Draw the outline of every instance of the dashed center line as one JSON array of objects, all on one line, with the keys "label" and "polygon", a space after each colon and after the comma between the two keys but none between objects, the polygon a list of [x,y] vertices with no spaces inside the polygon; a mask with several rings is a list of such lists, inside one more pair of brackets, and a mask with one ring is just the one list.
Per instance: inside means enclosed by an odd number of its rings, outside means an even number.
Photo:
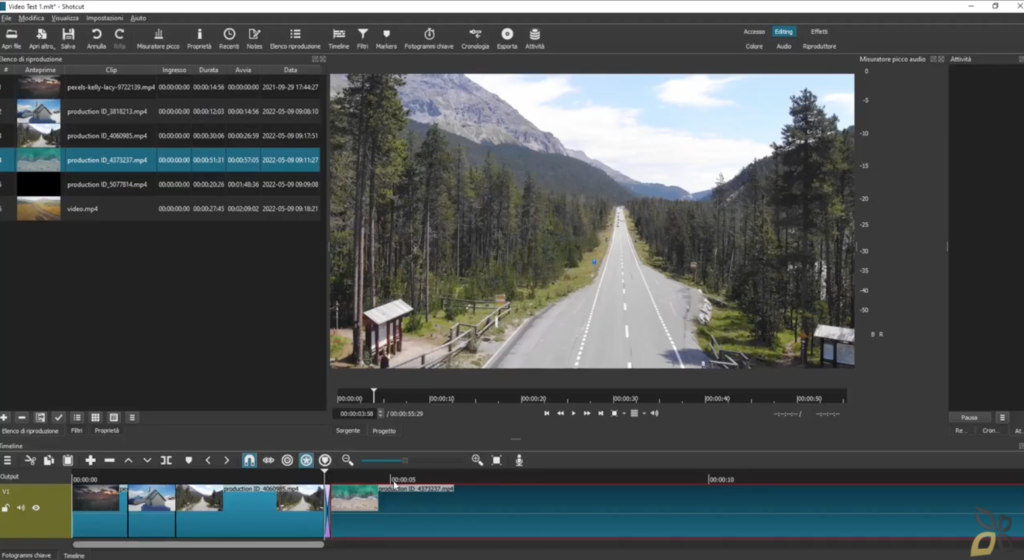
[{"label": "dashed center line", "polygon": [[625,325],[625,337],[628,338],[629,338],[629,330],[628,325]]},{"label": "dashed center line", "polygon": [[627,311],[627,305],[625,302],[623,305],[623,310],[626,311]]}]

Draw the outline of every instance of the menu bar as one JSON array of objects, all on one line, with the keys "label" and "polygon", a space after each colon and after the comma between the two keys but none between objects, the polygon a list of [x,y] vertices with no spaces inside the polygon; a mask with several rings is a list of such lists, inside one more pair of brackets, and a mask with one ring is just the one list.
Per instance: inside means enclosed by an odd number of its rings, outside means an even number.
[{"label": "menu bar", "polygon": [[[355,1],[309,0],[283,2],[263,0],[233,1],[172,0],[135,3],[131,8],[137,13],[275,13],[285,11],[292,13],[402,13],[425,14],[466,13],[571,13],[575,14],[592,13],[971,13],[983,8],[992,11],[1011,11],[1014,3],[974,3],[961,1],[869,0],[656,0],[634,0],[627,2],[612,0],[594,0],[586,2],[575,0],[492,0],[469,4],[459,0],[424,1],[420,0]],[[117,13],[124,8],[122,1],[86,1],[70,3],[16,1],[6,3],[6,12],[27,13]]]}]

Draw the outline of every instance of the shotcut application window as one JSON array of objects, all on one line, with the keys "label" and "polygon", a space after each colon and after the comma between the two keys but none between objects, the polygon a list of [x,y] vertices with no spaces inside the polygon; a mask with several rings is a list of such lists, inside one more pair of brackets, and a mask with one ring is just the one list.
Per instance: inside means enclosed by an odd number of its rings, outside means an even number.
[{"label": "shotcut application window", "polygon": [[88,1],[0,3],[0,560],[318,560],[349,555],[376,559],[667,558],[1012,558],[1024,546],[1024,388],[1017,356],[1014,222],[1024,108],[1024,5],[1018,2],[649,0],[637,1]]}]

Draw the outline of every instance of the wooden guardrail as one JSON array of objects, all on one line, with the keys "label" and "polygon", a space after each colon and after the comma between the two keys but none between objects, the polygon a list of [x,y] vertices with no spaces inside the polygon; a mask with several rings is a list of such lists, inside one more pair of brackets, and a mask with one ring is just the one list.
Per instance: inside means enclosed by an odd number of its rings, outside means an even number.
[{"label": "wooden guardrail", "polygon": [[442,303],[444,307],[447,307],[450,302],[461,306],[475,314],[478,309],[494,309],[494,310],[502,308],[505,304],[493,301],[481,300],[470,300],[446,297],[442,297]]},{"label": "wooden guardrail", "polygon": [[[748,356],[741,352],[723,351],[713,334],[707,333],[711,342],[710,346],[715,359],[709,360],[709,363],[715,366],[726,369],[732,369],[743,368],[750,369],[750,360]],[[737,361],[734,356],[741,359]]]},{"label": "wooden guardrail", "polygon": [[[475,324],[458,323],[452,326],[449,333],[449,341],[418,356],[391,366],[391,368],[399,368],[406,367],[410,364],[419,361],[415,367],[421,369],[430,369],[447,362],[453,357],[466,348],[471,340],[478,338],[511,312],[511,302],[496,308],[479,322]],[[443,351],[443,353],[428,360],[428,356],[434,355]]]}]

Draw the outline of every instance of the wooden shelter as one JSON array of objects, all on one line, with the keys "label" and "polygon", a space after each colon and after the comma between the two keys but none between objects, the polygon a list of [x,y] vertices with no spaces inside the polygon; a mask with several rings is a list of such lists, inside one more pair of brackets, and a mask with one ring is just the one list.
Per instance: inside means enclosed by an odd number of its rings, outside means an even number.
[{"label": "wooden shelter", "polygon": [[363,315],[363,324],[366,335],[366,347],[372,350],[374,363],[376,363],[378,354],[382,351],[388,355],[392,355],[402,350],[402,319],[413,312],[412,306],[399,299],[366,311]]},{"label": "wooden shelter", "polygon": [[825,325],[818,325],[813,336],[820,341],[821,349],[821,367],[854,367],[854,360],[855,329],[840,327]]}]

